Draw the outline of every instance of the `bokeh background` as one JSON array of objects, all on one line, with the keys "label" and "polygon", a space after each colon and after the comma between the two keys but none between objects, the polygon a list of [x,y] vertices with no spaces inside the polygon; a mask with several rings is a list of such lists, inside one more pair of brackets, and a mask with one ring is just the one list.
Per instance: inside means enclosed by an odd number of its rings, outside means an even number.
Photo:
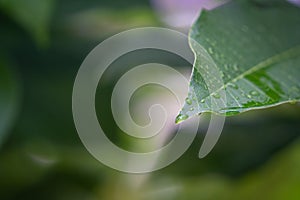
[{"label": "bokeh background", "polygon": [[[228,199],[232,200],[249,199],[296,200],[300,199],[300,104],[286,104],[273,108],[248,112],[234,117],[228,117],[221,138],[211,154],[200,161],[197,156],[207,125],[209,115],[204,115],[197,138],[187,152],[173,164],[159,171],[148,174],[137,175],[125,174],[106,167],[92,157],[83,146],[78,136],[73,122],[71,105],[73,83],[78,69],[86,55],[103,40],[121,31],[137,27],[152,26],[169,27],[186,33],[193,20],[200,14],[201,8],[211,9],[224,2],[196,0],[183,1],[177,0],[91,0],[87,1],[83,0],[0,0],[0,182],[0,199],[7,199],[108,200],[162,200]],[[138,148],[115,124],[110,109],[110,95],[114,85],[122,73],[115,73],[112,65],[106,74],[102,90],[97,92],[96,106],[98,116],[109,138],[118,145],[126,149]],[[124,72],[132,66],[154,60],[174,67],[188,76],[192,66],[169,53],[150,50],[134,52],[119,59],[113,65],[123,66]],[[136,98],[147,99],[154,98],[157,102],[166,101],[165,92],[161,87],[146,87],[136,92]],[[133,100],[132,108],[139,115],[144,112],[143,106]],[[143,144],[140,150],[145,150]]]}]

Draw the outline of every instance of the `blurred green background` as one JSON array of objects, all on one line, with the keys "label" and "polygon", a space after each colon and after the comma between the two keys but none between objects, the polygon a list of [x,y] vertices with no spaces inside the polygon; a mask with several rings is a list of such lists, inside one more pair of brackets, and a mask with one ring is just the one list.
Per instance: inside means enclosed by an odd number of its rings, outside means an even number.
[{"label": "blurred green background", "polygon": [[[86,55],[97,45],[106,38],[121,31],[136,27],[153,26],[167,26],[153,3],[145,0],[133,0],[129,1],[119,0],[76,0],[0,0],[0,36],[1,40],[0,51],[0,199],[52,199],[129,200],[208,199],[273,199],[296,200],[300,199],[300,119],[300,104],[288,104],[269,109],[249,112],[238,116],[227,118],[223,133],[213,152],[207,157],[200,160],[197,156],[207,125],[205,118],[199,129],[199,135],[187,152],[178,160],[170,166],[151,174],[133,175],[118,172],[103,165],[92,157],[83,146],[78,136],[73,123],[71,104],[72,88],[77,71]],[[97,101],[97,115],[106,118],[102,122],[105,129],[110,129],[108,136],[117,144],[129,149],[132,144],[115,125],[109,107],[111,91],[119,75],[110,78],[111,82],[108,82],[97,96],[101,101]],[[163,63],[171,65],[182,71],[191,71],[191,66],[170,54],[158,52],[144,52],[141,56],[138,52],[118,62],[126,66],[147,61],[150,55]],[[178,30],[187,30],[182,27]]]}]

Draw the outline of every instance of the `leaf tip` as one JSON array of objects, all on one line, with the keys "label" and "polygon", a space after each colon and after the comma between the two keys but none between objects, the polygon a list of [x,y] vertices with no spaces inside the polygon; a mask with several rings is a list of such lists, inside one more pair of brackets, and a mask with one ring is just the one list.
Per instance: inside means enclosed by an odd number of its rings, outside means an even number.
[{"label": "leaf tip", "polygon": [[176,124],[178,124],[184,121],[189,118],[189,116],[185,114],[180,113],[176,118],[175,121]]}]

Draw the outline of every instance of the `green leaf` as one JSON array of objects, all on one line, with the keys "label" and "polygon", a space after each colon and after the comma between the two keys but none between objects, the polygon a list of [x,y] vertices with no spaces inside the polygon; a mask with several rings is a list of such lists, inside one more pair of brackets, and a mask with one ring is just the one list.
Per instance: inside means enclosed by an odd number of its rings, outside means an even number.
[{"label": "green leaf", "polygon": [[2,145],[6,137],[10,127],[13,119],[15,116],[17,110],[18,104],[19,94],[19,90],[17,82],[14,76],[12,71],[8,66],[7,62],[3,61],[3,59],[0,59],[0,146]]},{"label": "green leaf", "polygon": [[[190,45],[194,52],[196,57],[189,89],[189,94],[187,100],[177,119],[177,123],[197,114],[205,112],[210,112],[222,115],[233,115],[250,110],[265,108],[288,102],[300,101],[300,9],[284,1],[277,1],[272,4],[265,4],[252,1],[234,1],[212,11],[204,11],[191,29],[190,34]],[[221,101],[221,106],[214,106],[216,101]],[[220,75],[220,79],[217,78],[217,71]]]},{"label": "green leaf", "polygon": [[0,9],[10,17],[18,23],[27,31],[28,31],[39,45],[45,45],[48,41],[49,36],[48,33],[49,25],[51,17],[53,10],[53,6],[54,0],[0,0]]}]

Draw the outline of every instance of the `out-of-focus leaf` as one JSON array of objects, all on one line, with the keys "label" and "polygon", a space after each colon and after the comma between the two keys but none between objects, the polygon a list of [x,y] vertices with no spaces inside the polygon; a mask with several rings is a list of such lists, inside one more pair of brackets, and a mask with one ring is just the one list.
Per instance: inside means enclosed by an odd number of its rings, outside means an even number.
[{"label": "out-of-focus leaf", "polygon": [[102,37],[132,28],[142,27],[147,26],[155,26],[159,25],[158,19],[157,19],[152,11],[148,8],[138,7],[140,8],[134,8],[123,10],[101,9],[92,9],[83,11],[70,16],[67,19],[63,25],[65,27],[72,33],[88,39],[98,39]]},{"label": "out-of-focus leaf", "polygon": [[32,36],[39,45],[44,45],[47,43],[49,35],[48,34],[49,24],[51,16],[53,9],[54,0],[0,0],[0,9],[10,17],[14,19],[18,23],[32,35]]},{"label": "out-of-focus leaf", "polygon": [[300,151],[300,144],[299,141],[289,148],[274,157],[261,168],[254,172],[252,172],[245,176],[235,180],[231,180],[225,177],[217,175],[208,175],[201,177],[198,179],[195,178],[187,180],[183,190],[182,196],[177,199],[194,199],[199,196],[203,199],[241,200],[263,199],[282,200],[282,199],[289,200],[294,200],[299,198],[300,194],[299,188],[300,180],[300,171],[299,173],[300,163],[299,155]]},{"label": "out-of-focus leaf", "polygon": [[[190,33],[190,37],[200,44],[204,49],[200,48],[191,39],[191,47],[195,53],[196,59],[190,85],[189,101],[185,104],[177,121],[181,121],[191,116],[205,112],[212,112],[223,115],[233,115],[250,110],[264,108],[288,102],[300,101],[300,9],[282,0],[275,0],[270,2],[242,1],[234,1],[213,11],[204,11],[198,20],[193,26]],[[225,85],[223,85],[217,77],[210,70],[214,65],[219,71]],[[218,101],[226,102],[222,106],[214,108],[212,105]],[[205,83],[205,75],[210,77],[209,83]],[[207,86],[212,86],[213,90],[209,91]],[[226,99],[222,96],[222,92],[226,95]]]},{"label": "out-of-focus leaf", "polygon": [[[105,176],[109,176],[111,172],[103,166],[99,165],[99,162],[91,157],[84,148],[57,145],[46,140],[39,140],[32,139],[30,142],[24,143],[12,148],[8,148],[0,154],[0,199],[33,199],[33,194],[35,199],[93,199],[91,198],[84,198],[80,196],[76,198],[76,195],[80,195],[81,192],[92,193],[88,189],[95,184],[101,184],[102,180]],[[52,185],[50,192],[49,190],[49,185]]]},{"label": "out-of-focus leaf", "polygon": [[15,78],[13,75],[12,71],[8,68],[7,63],[0,59],[0,145],[3,143],[8,131],[16,112],[17,106],[18,105],[19,91]]}]

